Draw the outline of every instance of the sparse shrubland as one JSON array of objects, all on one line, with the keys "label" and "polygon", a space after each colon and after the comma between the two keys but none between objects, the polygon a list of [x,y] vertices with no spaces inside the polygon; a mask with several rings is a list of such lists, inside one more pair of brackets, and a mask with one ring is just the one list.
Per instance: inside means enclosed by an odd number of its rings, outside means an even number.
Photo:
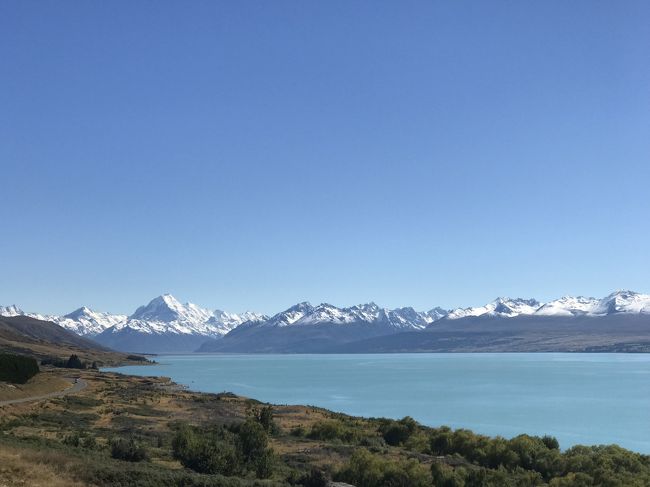
[{"label": "sparse shrubland", "polygon": [[[91,384],[81,393],[30,405],[22,409],[0,408],[0,458],[12,458],[12,470],[0,468],[0,484],[7,483],[7,475],[24,479],[23,485],[36,485],[35,477],[67,479],[63,485],[129,486],[146,487],[159,485],[209,487],[290,486],[323,487],[332,479],[360,487],[570,487],[644,487],[650,485],[650,458],[615,446],[574,447],[562,452],[555,438],[521,435],[511,439],[486,437],[464,429],[428,428],[407,417],[400,420],[357,418],[307,406],[271,406],[230,394],[200,394],[175,388],[163,379],[132,377],[81,370],[80,374]],[[38,465],[38,469],[28,470],[30,464]],[[47,373],[63,375],[55,370]]]}]

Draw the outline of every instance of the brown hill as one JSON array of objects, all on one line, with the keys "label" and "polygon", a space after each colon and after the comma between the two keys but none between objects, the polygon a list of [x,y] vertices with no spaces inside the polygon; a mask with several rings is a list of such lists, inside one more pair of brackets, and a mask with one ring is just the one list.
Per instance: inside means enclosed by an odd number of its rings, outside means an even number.
[{"label": "brown hill", "polygon": [[102,364],[109,364],[123,362],[127,356],[102,346],[90,340],[77,335],[52,322],[40,320],[25,316],[5,317],[0,315],[0,350],[35,357],[39,359],[56,357],[61,358],[67,358],[73,353],[79,356],[84,361],[96,361]]}]

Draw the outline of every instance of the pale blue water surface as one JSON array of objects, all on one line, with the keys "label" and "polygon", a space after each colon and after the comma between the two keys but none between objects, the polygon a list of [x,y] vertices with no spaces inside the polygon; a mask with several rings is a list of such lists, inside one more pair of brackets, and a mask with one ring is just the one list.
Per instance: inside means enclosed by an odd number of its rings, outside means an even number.
[{"label": "pale blue water surface", "polygon": [[450,354],[254,355],[170,355],[155,357],[159,364],[152,366],[133,366],[105,369],[128,374],[168,376],[194,390],[208,392],[229,391],[267,402],[279,404],[309,404],[358,416],[398,418],[409,415],[426,425],[470,428],[479,433],[509,437],[522,433],[556,435],[563,449],[575,444],[616,444],[644,453],[650,453],[650,354],[579,354],[543,353],[465,354]]}]

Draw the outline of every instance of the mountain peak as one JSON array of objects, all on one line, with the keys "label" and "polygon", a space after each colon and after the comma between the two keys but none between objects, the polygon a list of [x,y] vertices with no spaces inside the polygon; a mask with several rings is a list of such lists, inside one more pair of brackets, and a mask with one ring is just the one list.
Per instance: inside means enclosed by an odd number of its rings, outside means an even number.
[{"label": "mountain peak", "polygon": [[184,313],[186,307],[178,301],[175,297],[170,294],[163,294],[153,299],[146,305],[139,307],[128,319],[145,320],[168,322],[180,319]]},{"label": "mountain peak", "polygon": [[83,306],[65,315],[64,314],[64,318],[77,319],[84,316],[91,316],[95,314],[94,311],[89,308],[85,306]]},{"label": "mountain peak", "polygon": [[599,301],[595,311],[601,314],[624,313],[650,313],[650,295],[641,294],[630,290],[617,290]]},{"label": "mountain peak", "polygon": [[0,306],[0,316],[5,316],[9,317],[13,316],[17,316],[25,314],[23,310],[18,307],[14,304],[12,305],[4,306]]}]

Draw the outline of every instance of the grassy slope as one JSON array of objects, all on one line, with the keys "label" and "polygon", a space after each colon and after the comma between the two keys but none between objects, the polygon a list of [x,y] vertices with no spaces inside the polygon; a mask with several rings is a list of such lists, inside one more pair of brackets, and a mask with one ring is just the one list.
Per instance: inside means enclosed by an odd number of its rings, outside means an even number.
[{"label": "grassy slope", "polygon": [[0,382],[0,401],[6,400],[19,399],[23,398],[44,395],[53,392],[61,391],[71,386],[69,382],[63,379],[58,371],[47,370],[41,372],[24,384],[9,384],[4,382]]}]

